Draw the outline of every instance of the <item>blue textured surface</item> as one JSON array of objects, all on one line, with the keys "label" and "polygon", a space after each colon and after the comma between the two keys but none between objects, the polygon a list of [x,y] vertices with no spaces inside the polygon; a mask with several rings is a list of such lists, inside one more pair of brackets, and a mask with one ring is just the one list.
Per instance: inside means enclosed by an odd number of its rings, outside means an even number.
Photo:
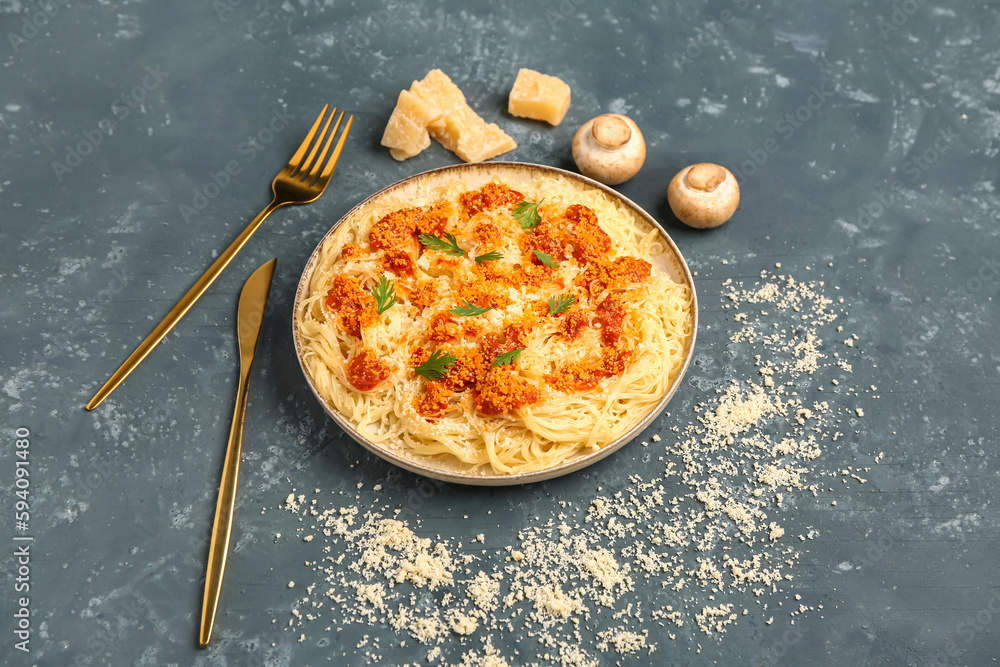
[{"label": "blue textured surface", "polygon": [[[30,429],[32,634],[28,656],[14,651],[15,544],[4,550],[0,633],[6,665],[254,665],[365,664],[354,649],[363,633],[382,637],[384,665],[424,658],[387,628],[348,627],[342,632],[282,631],[300,591],[285,587],[315,552],[294,538],[295,519],[275,509],[291,489],[347,490],[385,480],[380,501],[423,523],[423,532],[458,541],[486,531],[491,550],[513,543],[518,528],[557,512],[558,499],[587,504],[599,486],[612,493],[647,466],[635,444],[581,474],[529,487],[495,490],[445,486],[420,503],[410,502],[420,480],[367,454],[327,419],[302,380],[290,339],[290,305],[301,267],[328,227],[359,200],[402,177],[456,160],[436,144],[413,160],[397,164],[377,143],[398,91],[434,67],[445,68],[484,117],[502,125],[520,145],[509,158],[571,168],[570,139],[581,122],[608,110],[628,113],[643,128],[649,152],[644,171],[619,189],[666,224],[697,276],[703,324],[698,351],[704,358],[650,433],[690,421],[702,384],[754,375],[751,354],[730,355],[720,286],[727,277],[751,279],[780,261],[786,274],[838,284],[863,353],[850,384],[880,389],[862,402],[867,417],[819,462],[825,470],[871,465],[867,485],[836,485],[827,498],[803,499],[782,518],[790,534],[815,528],[791,584],[772,598],[792,602],[798,592],[825,610],[797,617],[803,637],[785,642],[783,622],[768,627],[757,609],[722,636],[663,640],[653,657],[605,656],[609,664],[751,664],[754,657],[783,664],[989,664],[1000,654],[997,439],[1000,216],[1000,15],[995,4],[943,2],[696,2],[651,7],[589,0],[496,3],[218,2],[48,3],[0,0],[0,275],[5,287],[0,298],[3,531],[14,537],[15,428]],[[355,113],[355,127],[329,192],[313,205],[276,212],[184,321],[94,414],[81,406],[266,201],[271,179],[326,101]],[[251,385],[238,523],[212,650],[194,647],[209,533],[238,372],[234,323],[239,288],[252,270],[273,256],[279,264]],[[681,165],[717,161],[741,173],[744,197],[734,221],[711,233],[685,229],[669,214],[665,185]],[[565,122],[553,129],[505,115],[506,94],[522,65],[562,77],[574,90]],[[515,635],[493,638],[513,665],[529,659],[532,646]],[[230,161],[240,175],[198,199]]]}]

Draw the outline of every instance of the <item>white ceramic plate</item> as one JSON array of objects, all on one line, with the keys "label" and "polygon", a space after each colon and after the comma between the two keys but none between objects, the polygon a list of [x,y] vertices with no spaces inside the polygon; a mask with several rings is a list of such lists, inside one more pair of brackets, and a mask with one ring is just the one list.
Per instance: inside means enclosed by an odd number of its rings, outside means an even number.
[{"label": "white ceramic plate", "polygon": [[[463,484],[497,486],[521,484],[549,479],[573,472],[597,462],[615,452],[642,432],[665,408],[680,384],[692,357],[698,325],[697,298],[692,276],[679,250],[662,226],[639,206],[612,189],[584,176],[553,167],[515,162],[487,162],[449,166],[421,173],[392,184],[357,205],[330,229],[313,252],[304,269],[296,292],[292,322],[294,342],[298,359],[310,388],[328,414],[355,440],[375,454],[407,470],[437,479]],[[647,417],[620,438],[598,450],[581,453],[557,466],[540,471],[507,475],[470,473],[444,462],[432,462],[408,457],[404,451],[369,440],[318,394],[316,387],[302,363],[302,343],[294,315],[303,299],[307,298],[311,277],[324,242],[345,219],[383,197],[403,199],[420,187],[436,187],[456,178],[463,178],[470,189],[477,188],[496,177],[515,188],[518,182],[530,181],[542,174],[560,176],[600,190],[629,208],[652,229],[658,230],[662,237],[664,252],[650,259],[658,269],[668,274],[674,282],[688,285],[692,293],[693,334],[686,351],[683,366],[667,392]]]}]

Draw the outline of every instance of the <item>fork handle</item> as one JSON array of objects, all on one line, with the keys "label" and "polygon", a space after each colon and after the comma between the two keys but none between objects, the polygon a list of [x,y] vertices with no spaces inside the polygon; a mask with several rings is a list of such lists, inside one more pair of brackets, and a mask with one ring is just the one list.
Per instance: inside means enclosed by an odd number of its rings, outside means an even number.
[{"label": "fork handle", "polygon": [[246,364],[241,369],[236,402],[223,470],[212,533],[203,601],[199,641],[201,648],[207,647],[210,639],[218,606],[231,536],[247,403],[250,365]]},{"label": "fork handle", "polygon": [[276,197],[269,205],[262,210],[198,280],[117,370],[86,405],[88,411],[93,410],[108,397],[162,340],[183,317],[228,265],[268,216],[275,210],[289,202],[278,201]]}]

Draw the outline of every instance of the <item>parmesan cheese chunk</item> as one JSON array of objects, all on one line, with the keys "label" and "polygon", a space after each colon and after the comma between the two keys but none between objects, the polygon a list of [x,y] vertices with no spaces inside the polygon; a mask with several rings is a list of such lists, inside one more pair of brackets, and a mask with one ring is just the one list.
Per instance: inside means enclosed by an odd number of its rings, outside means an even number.
[{"label": "parmesan cheese chunk", "polygon": [[444,72],[435,68],[422,80],[413,82],[409,91],[402,91],[383,135],[382,144],[390,148],[390,152],[395,159],[404,160],[417,154],[429,146],[431,136],[466,162],[476,162],[490,159],[517,147],[516,142],[493,122],[488,124],[467,104],[464,94]]},{"label": "parmesan cheese chunk", "polygon": [[419,96],[409,90],[402,90],[399,95],[396,106],[387,124],[381,141],[382,145],[390,148],[390,153],[394,159],[401,161],[414,156],[430,146],[430,137],[426,126],[441,115],[440,109],[427,103]]},{"label": "parmesan cheese chunk", "polygon": [[571,88],[559,78],[522,67],[519,72],[509,96],[508,107],[509,113],[515,116],[545,121],[556,127],[562,121],[570,105],[571,95]]},{"label": "parmesan cheese chunk", "polygon": [[432,69],[423,80],[413,82],[410,90],[431,106],[438,110],[438,115],[430,122],[435,123],[442,115],[467,105],[465,96],[453,81],[441,69]]}]

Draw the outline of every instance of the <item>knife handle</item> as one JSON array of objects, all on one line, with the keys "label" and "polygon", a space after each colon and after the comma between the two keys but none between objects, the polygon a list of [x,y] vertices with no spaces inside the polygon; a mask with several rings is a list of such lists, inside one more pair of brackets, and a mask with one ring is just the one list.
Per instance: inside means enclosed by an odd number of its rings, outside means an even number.
[{"label": "knife handle", "polygon": [[203,601],[199,643],[203,649],[208,646],[213,627],[218,605],[231,536],[241,453],[249,384],[250,364],[241,370],[235,408],[223,470],[212,533]]}]

